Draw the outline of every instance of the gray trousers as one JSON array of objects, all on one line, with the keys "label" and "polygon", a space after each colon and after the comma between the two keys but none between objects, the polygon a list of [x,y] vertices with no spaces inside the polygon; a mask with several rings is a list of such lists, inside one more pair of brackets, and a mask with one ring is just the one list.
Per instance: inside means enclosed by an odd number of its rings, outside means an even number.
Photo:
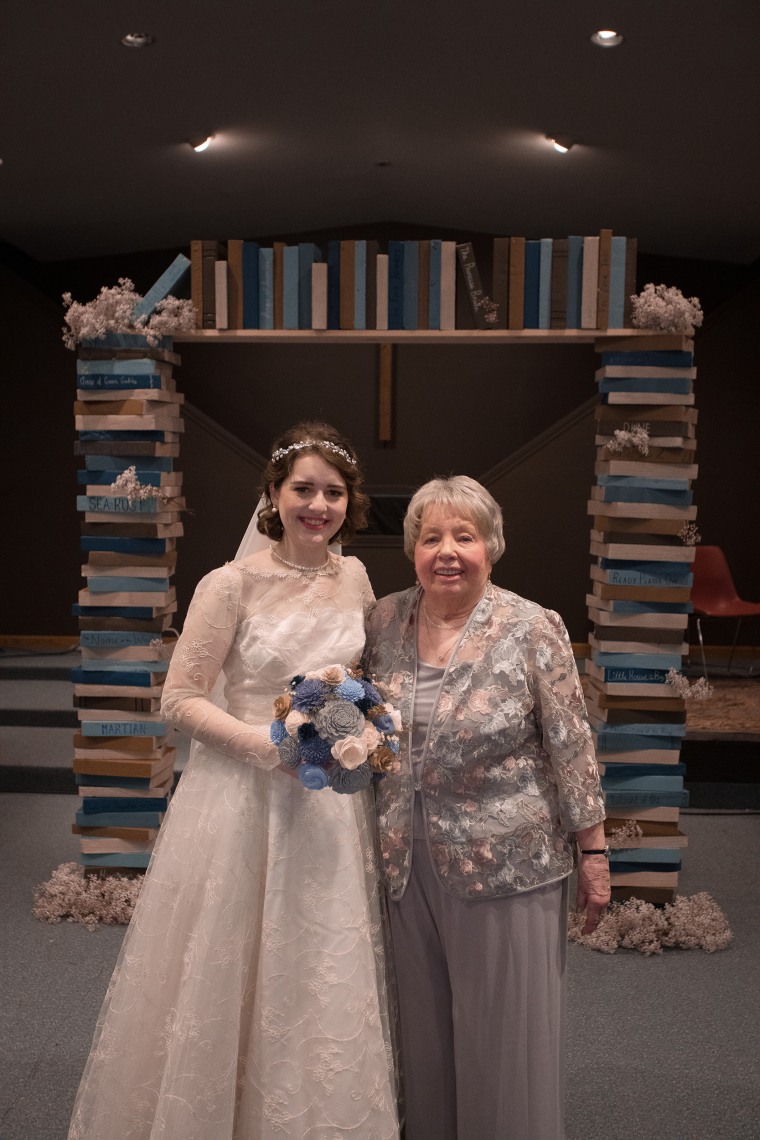
[{"label": "gray trousers", "polygon": [[565,968],[566,959],[568,879],[510,897],[469,901],[447,894],[432,865],[425,838],[420,804],[416,806],[412,875],[402,900],[388,903],[399,996],[401,1064],[406,1106],[406,1140],[559,1140],[563,1139]]}]

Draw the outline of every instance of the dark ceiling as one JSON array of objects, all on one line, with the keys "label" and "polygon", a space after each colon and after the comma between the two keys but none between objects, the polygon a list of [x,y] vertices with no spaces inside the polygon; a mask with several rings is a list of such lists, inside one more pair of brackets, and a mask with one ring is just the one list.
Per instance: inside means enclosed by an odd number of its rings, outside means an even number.
[{"label": "dark ceiling", "polygon": [[[638,238],[643,253],[750,264],[760,255],[760,153],[757,149],[759,8],[758,0],[609,0],[379,0],[373,5],[346,0],[254,0],[127,2],[120,0],[14,0],[2,13],[0,239],[41,262],[187,245],[192,237],[244,238],[392,221],[451,230],[547,236],[597,232],[602,225]],[[620,48],[600,49],[589,42],[592,31],[611,26],[626,36]],[[157,42],[143,51],[120,46],[122,34],[149,31]],[[213,130],[218,137],[205,155],[194,154],[184,140]],[[548,133],[568,135],[577,143],[567,155],[557,155],[543,137]]]}]

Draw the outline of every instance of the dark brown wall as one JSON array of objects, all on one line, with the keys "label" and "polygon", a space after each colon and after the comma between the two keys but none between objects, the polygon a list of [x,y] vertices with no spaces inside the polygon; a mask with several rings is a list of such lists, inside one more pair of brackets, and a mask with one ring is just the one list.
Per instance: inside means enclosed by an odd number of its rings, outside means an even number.
[{"label": "dark brown wall", "polygon": [[[588,522],[585,505],[593,473],[593,421],[587,405],[594,392],[595,355],[590,347],[412,346],[396,349],[395,434],[391,446],[376,440],[376,350],[366,346],[231,346],[183,345],[178,381],[191,406],[179,466],[184,472],[189,506],[177,577],[181,621],[195,581],[211,567],[232,557],[256,500],[261,458],[276,435],[297,418],[324,417],[349,434],[364,457],[370,489],[412,488],[436,473],[461,472],[483,479],[503,504],[508,551],[494,573],[495,580],[562,612],[575,641],[587,638],[584,596],[588,587]],[[2,467],[3,532],[6,539],[1,633],[76,634],[70,608],[80,586],[73,426],[74,358],[60,343],[61,307],[16,274],[0,269],[0,310],[4,315],[5,438]],[[754,329],[758,292],[754,285],[710,314],[697,339],[700,475],[695,491],[704,541],[724,545],[743,596],[760,599],[755,565],[758,465],[755,431],[759,408]],[[393,540],[367,540],[354,549],[365,560],[379,594],[411,584],[413,570]],[[134,273],[139,290],[151,284]],[[745,640],[759,639],[748,627]],[[693,281],[686,292],[700,292]]]}]

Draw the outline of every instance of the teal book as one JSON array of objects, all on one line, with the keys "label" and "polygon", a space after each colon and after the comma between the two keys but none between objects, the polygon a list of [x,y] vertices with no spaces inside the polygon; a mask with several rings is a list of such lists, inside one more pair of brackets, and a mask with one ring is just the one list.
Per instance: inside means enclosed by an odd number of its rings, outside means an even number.
[{"label": "teal book", "polygon": [[171,508],[166,508],[154,498],[144,500],[130,501],[127,496],[77,495],[76,505],[78,511],[94,513],[154,514]]},{"label": "teal book", "polygon": [[129,672],[123,671],[104,671],[88,670],[78,667],[70,670],[71,684],[97,685],[148,688],[156,682],[150,672],[140,671]]},{"label": "teal book", "polygon": [[[105,471],[110,471],[114,477],[122,472],[126,467],[131,465],[129,457],[100,455],[85,455],[85,467],[90,470]],[[143,473],[150,472],[171,472],[173,468],[173,461],[171,457],[163,457],[141,456],[134,459]],[[88,478],[89,483],[95,481]]]},{"label": "teal book", "polygon": [[272,248],[259,248],[259,328],[263,330],[273,329],[274,324],[274,265]]},{"label": "teal book", "polygon": [[613,236],[611,247],[609,298],[609,320],[608,329],[624,328],[625,289],[626,248],[627,238],[620,236]]},{"label": "teal book", "polygon": [[692,503],[693,492],[681,490],[675,491],[660,490],[648,488],[613,486],[604,486],[601,502],[625,502],[658,504],[681,508],[689,507]]},{"label": "teal book", "polygon": [[627,684],[665,684],[667,675],[667,669],[631,667],[603,667],[603,675],[601,679],[604,683]]},{"label": "teal book", "polygon": [[363,330],[367,328],[367,240],[356,240],[354,244],[354,329]]},{"label": "teal book", "polygon": [[327,261],[328,267],[327,306],[328,310],[327,325],[328,329],[340,329],[340,252],[341,244],[339,240],[333,239],[328,242],[328,252]]},{"label": "teal book", "polygon": [[667,654],[610,653],[592,650],[591,659],[594,664],[601,667],[632,668],[636,669],[647,668],[668,670],[672,668],[680,671],[682,664],[682,657],[680,653],[671,655]]},{"label": "teal book", "polygon": [[679,849],[657,848],[637,848],[635,849],[613,849],[610,853],[609,861],[611,870],[616,874],[643,872],[666,872],[679,871],[681,867],[681,854]]},{"label": "teal book", "polygon": [[538,297],[538,328],[547,329],[551,327],[551,288],[552,266],[552,239],[547,238],[539,240],[539,274]]},{"label": "teal book", "polygon": [[540,270],[540,242],[536,240],[526,240],[525,245],[524,284],[524,328],[539,328],[539,292]]},{"label": "teal book", "polygon": [[693,352],[685,350],[634,350],[630,351],[606,351],[602,353],[602,365],[673,367],[678,368],[691,367],[693,363]]},{"label": "teal book", "polygon": [[286,245],[283,250],[283,329],[297,329],[299,325],[299,247]]},{"label": "teal book", "polygon": [[633,721],[620,724],[611,724],[601,721],[597,721],[594,717],[590,717],[593,726],[598,728],[599,733],[607,735],[616,735],[661,736],[665,726],[669,737],[678,736],[683,738],[686,734],[686,724],[646,722],[639,722]]},{"label": "teal book", "polygon": [[428,311],[429,315],[428,328],[435,330],[440,330],[441,296],[441,267],[442,245],[440,239],[431,239],[430,246],[429,293]]},{"label": "teal book", "polygon": [[618,807],[623,808],[642,808],[667,807],[683,808],[688,807],[689,799],[689,794],[687,790],[675,791],[649,792],[638,790],[625,791],[619,790],[612,790],[604,793],[605,802],[607,809]]},{"label": "teal book", "polygon": [[76,360],[77,387],[83,387],[81,380],[84,376],[112,374],[121,377],[142,376],[154,374],[160,371],[155,360],[147,358],[137,358],[139,359],[94,360],[80,359]]},{"label": "teal book", "polygon": [[[87,618],[128,619],[138,621],[148,621],[165,612],[164,608],[148,606],[144,607],[132,606],[98,606],[82,605],[76,603],[71,606],[72,616],[79,618]],[[177,610],[175,605],[169,613]]]},{"label": "teal book", "polygon": [[626,600],[616,599],[609,602],[609,611],[616,613],[629,616],[637,614],[664,613],[689,614],[693,608],[691,602],[663,602]]},{"label": "teal book", "polygon": [[125,675],[137,672],[151,674],[166,673],[169,663],[168,659],[156,660],[128,660],[120,658],[113,659],[93,658],[87,658],[81,662],[79,678],[83,678],[90,684],[89,674],[95,672],[106,674],[115,673],[120,673]]},{"label": "teal book", "polygon": [[[94,391],[123,391],[128,394],[131,390],[160,390],[164,385],[163,377],[155,372],[129,374],[117,373],[90,373],[79,375],[77,379],[77,388],[83,392]],[[93,404],[93,412],[97,412],[97,404]]]},{"label": "teal book", "polygon": [[681,377],[665,378],[641,377],[626,377],[624,378],[605,378],[597,381],[600,393],[621,392],[669,393],[683,395],[693,393],[693,383],[690,379]]},{"label": "teal book", "polygon": [[247,329],[259,329],[259,254],[260,246],[258,242],[252,241],[244,241],[242,248],[242,278],[243,300],[243,327]]},{"label": "teal book", "polygon": [[602,557],[598,561],[602,570],[609,571],[608,581],[624,584],[623,579],[612,578],[612,573],[618,573],[622,575],[634,573],[639,576],[642,584],[655,585],[691,585],[693,578],[689,563],[664,561],[652,561],[613,559]]},{"label": "teal book", "polygon": [[567,273],[567,304],[566,327],[578,329],[581,325],[582,274],[583,270],[583,246],[584,238],[580,236],[569,236],[567,240],[568,244]]},{"label": "teal book", "polygon": [[183,281],[189,272],[191,264],[190,259],[185,255],[180,253],[144,296],[142,300],[135,305],[132,315],[134,321],[143,317],[150,317],[154,311],[158,303],[171,294]]},{"label": "teal book", "polygon": [[310,329],[312,316],[312,265],[316,262],[322,262],[322,255],[320,250],[314,242],[300,242],[298,248],[298,327],[302,329]]},{"label": "teal book", "polygon": [[98,813],[97,816],[83,811],[77,811],[75,815],[75,822],[81,827],[102,827],[106,828],[123,827],[130,827],[153,828],[160,827],[163,817],[163,812],[147,810],[143,811],[115,811]]},{"label": "teal book", "polygon": [[109,630],[99,631],[90,631],[82,630],[80,634],[80,647],[91,649],[119,649],[138,646],[148,646],[159,637],[156,633],[124,630],[114,631]]},{"label": "teal book", "polygon": [[141,592],[148,593],[167,592],[171,587],[167,578],[155,578],[120,576],[107,576],[87,576],[87,587],[92,593],[103,594],[126,592]]},{"label": "teal book", "polygon": [[682,575],[674,574],[661,574],[632,570],[625,570],[611,569],[606,571],[604,580],[611,585],[621,585],[628,586],[637,585],[649,587],[691,587],[694,576],[688,573]]},{"label": "teal book", "polygon": [[617,487],[642,488],[657,490],[689,490],[689,479],[675,479],[654,477],[638,476],[600,475],[597,479],[598,485],[602,486]]},{"label": "teal book", "polygon": [[403,257],[403,329],[408,330],[417,330],[418,294],[419,248],[418,242],[408,240],[403,243],[404,250]]},{"label": "teal book", "polygon": [[661,735],[627,732],[610,732],[606,731],[597,733],[596,746],[598,752],[627,752],[657,750],[680,751],[682,744],[682,739],[674,734]]},{"label": "teal book", "polygon": [[158,721],[115,721],[111,720],[103,721],[93,721],[81,721],[81,735],[91,737],[152,737],[165,736],[169,730],[169,723]]},{"label": "teal book", "polygon": [[99,349],[106,348],[112,349],[143,350],[155,349],[172,350],[172,338],[168,336],[159,337],[157,344],[149,344],[146,337],[141,334],[108,332],[97,338],[86,339],[82,341],[82,347]]},{"label": "teal book", "polygon": [[[81,810],[86,818],[102,813],[115,812],[126,813],[139,812],[165,812],[168,806],[168,796],[130,797],[100,796],[85,796],[80,798]],[[91,826],[97,826],[97,822],[92,822]]]},{"label": "teal book", "polygon": [[148,868],[151,856],[151,852],[133,852],[103,853],[93,854],[79,852],[79,862],[82,866],[95,868],[99,867],[106,868],[110,867],[119,868]]},{"label": "teal book", "polygon": [[602,788],[606,791],[647,791],[651,792],[678,791],[683,790],[683,774],[644,774],[631,776],[625,775],[610,775],[609,768],[601,778]]},{"label": "teal book", "polygon": [[145,555],[158,555],[163,554],[174,547],[169,545],[173,540],[162,538],[136,538],[107,535],[97,536],[82,535],[80,539],[80,549],[84,552],[99,551]]}]

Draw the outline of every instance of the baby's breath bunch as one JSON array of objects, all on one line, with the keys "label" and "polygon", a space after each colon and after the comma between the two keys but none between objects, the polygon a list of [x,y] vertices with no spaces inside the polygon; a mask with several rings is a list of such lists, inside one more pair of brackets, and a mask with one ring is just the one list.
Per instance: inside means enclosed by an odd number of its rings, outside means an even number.
[{"label": "baby's breath bunch", "polygon": [[195,308],[190,300],[180,300],[172,296],[159,301],[151,314],[134,317],[136,307],[143,299],[129,278],[122,277],[114,287],[102,287],[95,300],[85,303],[75,302],[70,292],[63,294],[66,326],[63,330],[63,340],[66,347],[73,350],[80,342],[100,339],[110,333],[132,333],[144,335],[149,345],[156,346],[162,337],[169,336],[181,331],[189,331],[195,327]]},{"label": "baby's breath bunch", "polygon": [[161,488],[141,483],[136,474],[136,465],[131,465],[123,471],[111,485],[110,489],[113,493],[126,496],[130,503],[158,499],[160,503],[165,504],[171,500],[171,496],[167,495]]},{"label": "baby's breath bunch", "polygon": [[669,333],[691,333],[703,324],[703,314],[698,297],[685,298],[678,288],[648,283],[639,295],[631,295],[632,309],[632,322],[634,327]]},{"label": "baby's breath bunch", "polygon": [[644,456],[648,455],[650,438],[648,430],[642,424],[633,424],[630,430],[624,429],[615,429],[613,439],[607,446],[609,451],[619,453],[628,448],[632,448],[638,451]]},{"label": "baby's breath bunch", "polygon": [[666,681],[675,691],[677,696],[685,700],[705,701],[712,696],[714,688],[703,676],[691,684],[686,676],[672,667],[667,673]]}]

